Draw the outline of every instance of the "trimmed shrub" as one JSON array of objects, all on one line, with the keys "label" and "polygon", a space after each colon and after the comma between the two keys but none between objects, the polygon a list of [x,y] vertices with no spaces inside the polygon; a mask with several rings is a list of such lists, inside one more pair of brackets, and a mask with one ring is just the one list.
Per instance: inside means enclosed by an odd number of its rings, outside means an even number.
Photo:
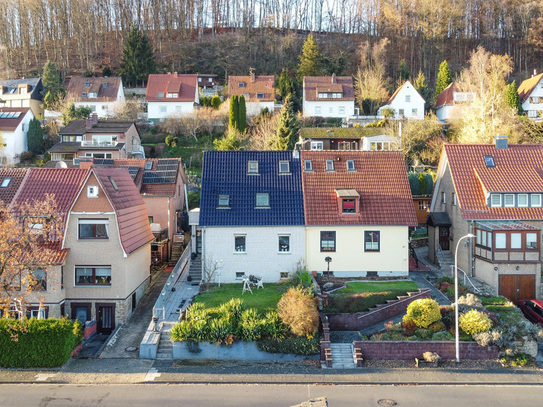
[{"label": "trimmed shrub", "polygon": [[260,350],[271,353],[286,353],[306,356],[320,354],[320,342],[317,334],[313,336],[305,337],[286,338],[280,341],[270,340],[259,341],[257,345]]},{"label": "trimmed shrub", "polygon": [[4,318],[0,320],[0,366],[5,367],[51,367],[63,365],[71,357],[71,353],[82,337],[80,324],[67,319],[46,319],[42,320],[32,319],[17,320]]},{"label": "trimmed shrub", "polygon": [[428,328],[431,332],[435,333],[443,331],[446,331],[446,327],[443,321],[437,321],[428,326]]},{"label": "trimmed shrub", "polygon": [[433,332],[427,329],[421,328],[420,328],[415,331],[415,335],[418,339],[423,340],[429,340],[432,338],[433,334]]},{"label": "trimmed shrub", "polygon": [[436,301],[432,299],[427,298],[413,301],[407,308],[407,312],[403,319],[405,321],[412,321],[420,328],[426,328],[433,323],[441,319],[441,315],[439,305]]},{"label": "trimmed shrub", "polygon": [[447,331],[440,331],[442,332],[437,332],[433,334],[431,339],[434,341],[440,341],[449,340],[453,340],[454,338],[454,336],[450,333]]},{"label": "trimmed shrub", "polygon": [[293,334],[297,336],[303,336],[310,335],[316,331],[319,321],[319,315],[317,307],[317,299],[311,291],[298,286],[298,287],[289,289],[280,299],[277,306],[277,311],[284,324],[288,326]]},{"label": "trimmed shrub", "polygon": [[489,316],[482,312],[473,309],[459,316],[459,326],[466,334],[472,335],[488,331],[492,328],[492,322]]}]

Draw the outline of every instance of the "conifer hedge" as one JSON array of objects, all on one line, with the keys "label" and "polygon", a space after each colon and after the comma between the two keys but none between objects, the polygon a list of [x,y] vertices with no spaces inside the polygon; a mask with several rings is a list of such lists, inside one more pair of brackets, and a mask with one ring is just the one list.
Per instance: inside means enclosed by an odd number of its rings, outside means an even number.
[{"label": "conifer hedge", "polygon": [[81,340],[81,325],[67,319],[29,319],[19,320],[2,318],[0,322],[0,366],[5,367],[51,367],[63,365],[69,359],[74,348]]}]

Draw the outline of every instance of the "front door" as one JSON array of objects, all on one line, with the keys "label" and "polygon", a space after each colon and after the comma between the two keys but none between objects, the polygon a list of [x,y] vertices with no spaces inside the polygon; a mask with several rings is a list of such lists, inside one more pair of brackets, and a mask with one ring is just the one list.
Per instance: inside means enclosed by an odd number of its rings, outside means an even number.
[{"label": "front door", "polygon": [[444,226],[440,226],[439,229],[439,243],[442,250],[449,250],[449,227]]},{"label": "front door", "polygon": [[535,275],[499,275],[499,294],[502,295],[515,303],[519,300],[524,299],[535,299]]},{"label": "front door", "polygon": [[113,305],[97,304],[97,329],[98,333],[106,334],[110,334],[114,330],[115,326],[115,306]]}]

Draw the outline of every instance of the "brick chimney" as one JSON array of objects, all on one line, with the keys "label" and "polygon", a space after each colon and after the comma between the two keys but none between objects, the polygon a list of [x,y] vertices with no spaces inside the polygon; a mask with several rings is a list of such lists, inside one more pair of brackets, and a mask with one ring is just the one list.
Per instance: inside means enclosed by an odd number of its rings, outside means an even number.
[{"label": "brick chimney", "polygon": [[90,118],[86,120],[86,129],[89,129],[93,127],[93,125],[97,124],[98,120],[98,117],[96,113],[93,113]]}]

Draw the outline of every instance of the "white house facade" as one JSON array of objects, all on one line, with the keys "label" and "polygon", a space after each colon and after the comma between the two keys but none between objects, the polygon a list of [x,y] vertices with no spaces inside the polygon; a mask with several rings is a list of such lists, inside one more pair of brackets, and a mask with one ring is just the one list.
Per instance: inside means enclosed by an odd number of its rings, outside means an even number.
[{"label": "white house facade", "polygon": [[410,119],[424,119],[424,108],[425,102],[423,98],[409,81],[407,81],[399,88],[398,88],[385,105],[378,109],[378,115],[380,116],[384,115],[384,110],[391,109],[394,113],[393,118],[397,119],[401,119],[405,118]]},{"label": "white house facade", "polygon": [[352,77],[337,77],[333,75],[328,77],[304,77],[303,92],[303,116],[308,117],[320,117],[347,118],[354,115],[354,104],[355,100],[353,82]]},{"label": "white house facade", "polygon": [[532,76],[531,78],[522,82],[518,89],[519,95],[523,110],[530,119],[543,120],[543,73],[541,74]]},{"label": "white house facade", "polygon": [[34,117],[31,108],[0,108],[0,138],[3,145],[0,149],[0,166],[13,166],[20,162],[20,155],[28,150],[28,145],[27,136],[30,122]]}]

